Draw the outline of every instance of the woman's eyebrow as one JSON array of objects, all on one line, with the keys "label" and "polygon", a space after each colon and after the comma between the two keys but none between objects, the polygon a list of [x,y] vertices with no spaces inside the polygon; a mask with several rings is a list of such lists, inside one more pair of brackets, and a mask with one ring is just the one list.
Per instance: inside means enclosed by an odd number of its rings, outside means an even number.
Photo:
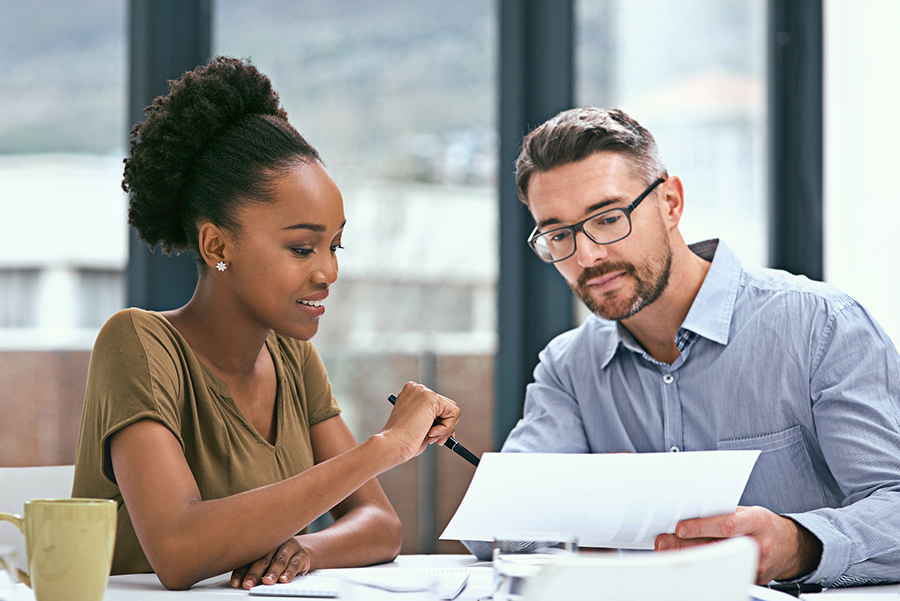
[{"label": "woman's eyebrow", "polygon": [[[327,231],[327,226],[323,224],[313,223],[299,223],[291,225],[282,228],[282,231],[287,230],[293,230],[304,229],[314,231],[320,233]],[[346,224],[346,220],[345,219],[338,230],[338,231],[342,230]]]},{"label": "woman's eyebrow", "polygon": [[288,230],[305,229],[317,232],[323,232],[326,230],[326,226],[322,224],[308,223],[299,223],[281,228],[284,230]]}]

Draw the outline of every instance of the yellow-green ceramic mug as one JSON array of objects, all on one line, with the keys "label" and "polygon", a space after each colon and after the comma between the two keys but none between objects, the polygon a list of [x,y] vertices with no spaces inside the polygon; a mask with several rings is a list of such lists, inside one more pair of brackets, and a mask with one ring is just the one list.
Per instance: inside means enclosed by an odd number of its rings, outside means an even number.
[{"label": "yellow-green ceramic mug", "polygon": [[106,499],[76,499],[33,499],[25,503],[24,517],[0,512],[0,520],[15,524],[25,536],[29,573],[18,572],[20,580],[32,588],[37,601],[102,601],[109,577],[115,540],[117,502]]}]

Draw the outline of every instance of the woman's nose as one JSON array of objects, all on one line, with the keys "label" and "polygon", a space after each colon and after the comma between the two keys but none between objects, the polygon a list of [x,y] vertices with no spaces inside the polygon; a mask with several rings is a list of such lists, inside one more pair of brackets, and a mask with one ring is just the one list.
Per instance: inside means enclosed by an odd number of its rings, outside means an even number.
[{"label": "woman's nose", "polygon": [[338,263],[337,258],[332,252],[330,255],[321,262],[317,267],[312,276],[313,281],[317,283],[323,283],[330,285],[334,283],[338,276]]}]

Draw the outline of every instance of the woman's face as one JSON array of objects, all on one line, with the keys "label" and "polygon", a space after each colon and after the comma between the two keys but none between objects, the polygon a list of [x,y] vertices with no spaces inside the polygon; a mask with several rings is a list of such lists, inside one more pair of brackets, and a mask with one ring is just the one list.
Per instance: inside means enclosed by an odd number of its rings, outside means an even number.
[{"label": "woman's face", "polygon": [[237,216],[241,226],[232,249],[228,272],[236,298],[246,313],[261,325],[284,335],[303,340],[311,339],[317,333],[319,318],[325,313],[325,300],[338,274],[336,251],[340,248],[345,219],[341,194],[331,177],[318,161],[299,163],[274,181],[274,203],[253,203],[242,209]]}]

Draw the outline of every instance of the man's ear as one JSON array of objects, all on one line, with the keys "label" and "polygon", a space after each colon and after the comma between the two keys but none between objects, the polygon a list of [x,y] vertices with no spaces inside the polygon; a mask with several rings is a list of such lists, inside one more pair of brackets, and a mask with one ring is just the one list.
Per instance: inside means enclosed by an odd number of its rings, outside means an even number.
[{"label": "man's ear", "polygon": [[659,186],[662,188],[660,200],[662,204],[661,208],[664,219],[669,229],[675,229],[679,224],[684,208],[684,198],[682,182],[678,176],[669,176],[665,182]]},{"label": "man's ear", "polygon": [[205,264],[212,269],[216,268],[217,264],[222,263],[228,265],[230,261],[230,257],[233,253],[233,243],[231,238],[222,228],[208,222],[201,225],[199,229],[199,250],[202,258]]}]

